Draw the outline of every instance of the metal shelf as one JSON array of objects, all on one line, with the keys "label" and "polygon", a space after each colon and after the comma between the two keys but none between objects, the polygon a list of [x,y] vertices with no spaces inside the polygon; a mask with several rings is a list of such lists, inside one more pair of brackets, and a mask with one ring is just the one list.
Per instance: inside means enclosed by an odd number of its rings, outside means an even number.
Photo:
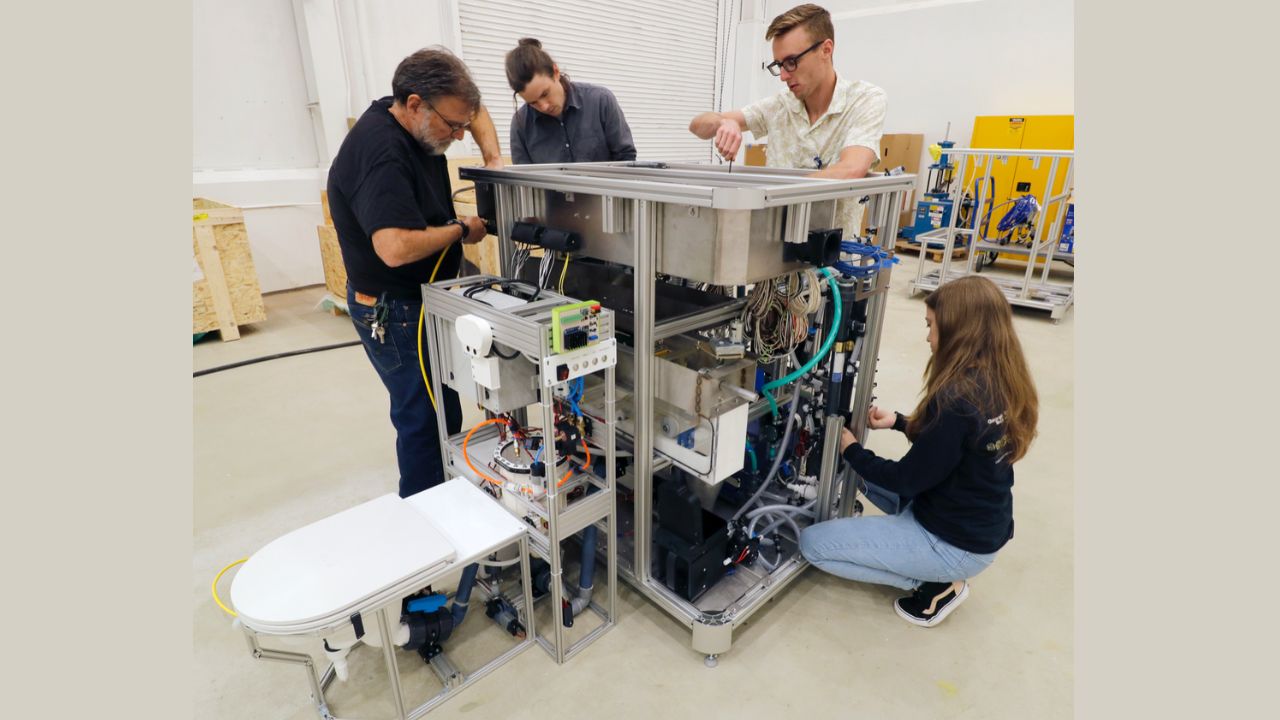
[{"label": "metal shelf", "polygon": [[[1073,185],[1074,153],[1069,151],[984,149],[980,148],[955,148],[947,150],[947,155],[957,157],[961,166],[971,168],[980,189],[976,201],[976,207],[985,207],[988,179],[997,159],[1028,158],[1041,165],[1048,160],[1045,194],[1051,194],[1054,188],[1061,188],[1060,194],[1044,198],[1042,206],[1044,210],[1037,219],[1031,246],[1003,245],[983,239],[974,242],[975,229],[956,226],[957,216],[952,213],[949,226],[922,233],[916,238],[924,246],[936,251],[941,249],[940,261],[934,263],[922,252],[917,268],[916,279],[908,285],[912,294],[937,290],[942,284],[982,271],[982,255],[991,252],[1023,256],[1026,268],[1017,279],[985,275],[997,284],[1011,304],[1049,311],[1055,324],[1075,302],[1072,286],[1048,282],[1053,259],[1074,265],[1075,254],[1059,252],[1059,239]],[[959,208],[965,187],[972,186],[969,182],[956,183],[949,198]],[[953,259],[950,252],[957,247],[966,247],[971,250],[964,259]],[[1048,258],[1048,262],[1038,263],[1038,258]]]},{"label": "metal shelf", "polygon": [[[976,251],[990,251],[1028,256],[1031,254],[1031,248],[1017,245],[1003,245],[986,241],[975,243]],[[1052,260],[1061,260],[1065,262],[1074,262],[1074,253],[1065,253],[1055,250],[1052,254]],[[1037,253],[1037,259],[1051,256],[1047,247]]]},{"label": "metal shelf", "polygon": [[[1004,278],[992,275],[983,275],[996,284],[1012,305],[1050,311],[1052,320],[1056,323],[1064,316],[1066,311],[1074,302],[1074,291],[1072,286],[1054,283],[1036,284],[1027,287],[1018,279]],[[937,290],[940,285],[940,270],[933,270],[909,285],[912,292]],[[952,271],[947,273],[947,280],[952,281],[964,277],[966,273],[959,271]]]}]

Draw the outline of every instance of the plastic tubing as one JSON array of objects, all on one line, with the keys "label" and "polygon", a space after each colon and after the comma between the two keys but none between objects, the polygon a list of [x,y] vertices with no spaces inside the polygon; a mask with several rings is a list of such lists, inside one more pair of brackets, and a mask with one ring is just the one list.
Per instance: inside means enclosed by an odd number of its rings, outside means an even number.
[{"label": "plastic tubing", "polygon": [[816,501],[811,501],[803,506],[796,506],[787,504],[771,505],[763,506],[747,513],[747,518],[751,519],[767,513],[799,514],[807,516],[814,515],[812,508]]},{"label": "plastic tubing", "polygon": [[772,390],[792,382],[809,371],[829,352],[835,341],[842,319],[842,305],[840,298],[839,287],[828,268],[821,268],[821,272],[826,279],[832,291],[831,299],[835,306],[835,312],[832,326],[827,329],[826,337],[820,350],[801,367],[786,376],[767,383],[761,389],[769,402],[771,412],[773,417],[777,418],[777,404],[772,395]]},{"label": "plastic tubing", "polygon": [[785,455],[785,450],[788,445],[798,413],[800,394],[798,390],[793,393],[788,419],[778,451],[775,455],[769,472],[757,491],[752,496],[734,515],[732,520],[736,521],[744,512],[760,498],[769,484],[775,477]]},{"label": "plastic tubing", "polygon": [[584,529],[582,537],[582,544],[581,565],[579,583],[581,589],[588,590],[592,588],[593,584],[598,528],[594,525],[589,525]]},{"label": "plastic tubing", "polygon": [[465,567],[461,576],[451,609],[453,623],[455,628],[463,622],[467,613],[469,600],[479,566],[474,563]]},{"label": "plastic tubing", "polygon": [[[777,562],[770,562],[761,552],[758,556],[766,571],[772,572],[782,560],[782,551],[781,547],[777,547]],[[789,515],[783,515],[779,522],[785,522],[791,525],[798,543],[800,536],[800,529]],[[767,530],[772,530],[772,526]]]},{"label": "plastic tubing", "polygon": [[[798,542],[800,535],[800,531],[798,526],[790,515],[784,513],[775,521],[759,533],[762,537],[780,525],[784,523],[791,525]],[[758,520],[763,516],[758,516],[753,519],[752,526]],[[752,535],[756,534],[752,531]]]}]

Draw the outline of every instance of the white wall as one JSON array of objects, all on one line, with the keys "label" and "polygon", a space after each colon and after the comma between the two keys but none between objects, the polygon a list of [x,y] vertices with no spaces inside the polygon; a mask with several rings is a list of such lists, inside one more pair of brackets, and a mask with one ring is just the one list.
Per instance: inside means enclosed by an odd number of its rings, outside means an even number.
[{"label": "white wall", "polygon": [[[885,132],[924,132],[926,145],[943,139],[948,120],[951,124],[950,138],[962,147],[969,144],[975,115],[1066,114],[1074,113],[1074,21],[1072,0],[974,0],[890,3],[886,0],[846,0],[829,4],[835,18],[837,71],[882,86],[889,95]],[[884,14],[857,14],[880,11]]]},{"label": "white wall", "polygon": [[193,168],[201,170],[224,170],[316,167],[318,160],[315,136],[307,103],[301,52],[294,27],[291,0],[195,0],[193,10]]},{"label": "white wall", "polygon": [[[837,72],[846,77],[865,80],[886,89],[888,102],[884,132],[925,134],[924,148],[943,139],[950,121],[950,138],[960,146],[969,145],[974,116],[1008,114],[1074,114],[1074,21],[1072,0],[819,0],[832,14],[836,35],[835,61]],[[740,38],[754,40],[754,47],[738,49],[736,72],[746,74],[735,79],[735,106],[739,107],[786,88],[780,81],[760,69],[760,60],[772,59],[770,44],[763,39],[765,29],[775,16],[800,3],[795,0],[745,0]],[[921,168],[930,163],[926,154],[922,155]]]},{"label": "white wall", "polygon": [[311,94],[291,0],[195,0],[193,10],[193,194],[244,208],[246,227],[260,282],[264,292],[323,282],[315,226],[322,222],[319,194],[323,185],[316,119],[308,105]]},{"label": "white wall", "polygon": [[[461,50],[455,0],[194,0],[194,98],[193,194],[244,207],[252,249],[264,292],[323,282],[315,225],[322,221],[319,199],[329,164],[346,132],[346,118],[360,115],[372,99],[388,94],[395,64],[411,51],[434,43]],[[975,114],[1068,114],[1073,112],[1073,8],[1070,0],[825,0],[835,20],[837,71],[882,86],[889,95],[885,132],[924,132],[926,145],[941,140],[949,120],[952,140],[967,146]],[[785,87],[760,67],[772,54],[762,34],[773,17],[796,4],[795,0],[737,0],[726,86],[727,107],[738,108]],[[455,144],[449,154],[479,154],[470,141]],[[674,83],[679,83],[679,72],[643,69]]]},{"label": "white wall", "polygon": [[[193,194],[245,208],[246,226],[260,282],[265,292],[323,283],[323,273],[315,227],[323,221],[320,200],[329,166],[346,132],[348,117],[358,117],[373,99],[390,94],[391,78],[398,60],[424,46],[438,44],[457,49],[456,11],[452,0],[194,0],[193,47],[194,80]],[[468,143],[457,143],[456,153],[474,154]]]}]

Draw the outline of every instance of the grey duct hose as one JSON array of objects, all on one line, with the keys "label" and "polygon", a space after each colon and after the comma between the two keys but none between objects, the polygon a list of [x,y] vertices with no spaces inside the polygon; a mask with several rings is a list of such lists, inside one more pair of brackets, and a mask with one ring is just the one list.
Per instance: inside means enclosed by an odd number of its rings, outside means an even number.
[{"label": "grey duct hose", "polygon": [[595,525],[590,525],[583,530],[582,541],[581,565],[579,576],[579,587],[575,589],[571,587],[567,581],[563,583],[565,595],[569,602],[573,616],[581,614],[590,604],[592,597],[594,569],[598,529]]},{"label": "grey duct hose", "polygon": [[479,567],[479,565],[473,563],[464,568],[451,608],[453,624],[456,627],[462,623],[467,613],[469,600]]},{"label": "grey duct hose", "polygon": [[[813,509],[816,504],[816,499],[803,506],[779,505],[762,507],[750,512],[748,516],[751,520],[747,529],[748,535],[752,537],[756,536],[755,528],[760,519],[769,516],[779,518],[760,531],[761,545],[773,545],[772,541],[768,539],[767,535],[783,523],[790,524],[795,534],[798,543],[800,535],[800,529],[793,519],[793,515],[801,515],[807,517],[816,517],[816,513]],[[760,554],[759,558],[766,571],[772,572],[776,565]],[[781,549],[779,548],[779,561],[781,556]]]},{"label": "grey duct hose", "polygon": [[769,492],[764,492],[761,497],[764,499],[776,504],[782,504],[787,502],[788,497],[777,493]]},{"label": "grey duct hose", "polygon": [[[784,523],[790,523],[797,533],[797,540],[799,529],[792,516],[788,515],[768,515],[769,518],[776,518],[770,525],[759,531],[758,535],[761,537],[762,544],[772,544],[772,540],[768,539],[768,534]],[[749,531],[753,536],[758,534],[754,532],[754,525],[762,518],[767,516],[757,516],[752,522],[749,527]]]},{"label": "grey duct hose", "polygon": [[777,512],[803,514],[807,516],[814,516],[812,509],[816,504],[816,498],[801,506],[786,504],[768,505],[757,508],[747,513],[748,520],[754,518],[766,513]]},{"label": "grey duct hose", "polygon": [[[765,530],[770,530],[778,524],[784,522],[790,525],[798,542],[800,535],[800,529],[790,515],[782,515],[780,520],[779,520]],[[767,571],[772,572],[777,566],[777,562],[770,562],[761,552],[758,556],[761,563]],[[781,559],[781,547],[777,548],[779,562]],[[758,516],[752,520],[754,521],[759,518]],[[762,545],[764,539],[762,537]]]},{"label": "grey duct hose", "polygon": [[754,504],[755,504],[775,477],[779,469],[786,451],[798,413],[800,394],[799,386],[793,389],[793,395],[790,406],[788,419],[780,445],[768,474],[756,492],[732,517],[732,522],[736,522],[743,513]]}]

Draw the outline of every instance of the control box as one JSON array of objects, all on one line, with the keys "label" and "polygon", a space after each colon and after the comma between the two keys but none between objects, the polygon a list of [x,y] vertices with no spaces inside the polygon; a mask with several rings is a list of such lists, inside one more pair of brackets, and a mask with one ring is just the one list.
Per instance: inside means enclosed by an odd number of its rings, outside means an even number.
[{"label": "control box", "polygon": [[556,307],[551,311],[552,329],[551,347],[554,353],[561,354],[581,349],[598,342],[601,336],[599,321],[602,306],[598,301],[591,300]]}]

